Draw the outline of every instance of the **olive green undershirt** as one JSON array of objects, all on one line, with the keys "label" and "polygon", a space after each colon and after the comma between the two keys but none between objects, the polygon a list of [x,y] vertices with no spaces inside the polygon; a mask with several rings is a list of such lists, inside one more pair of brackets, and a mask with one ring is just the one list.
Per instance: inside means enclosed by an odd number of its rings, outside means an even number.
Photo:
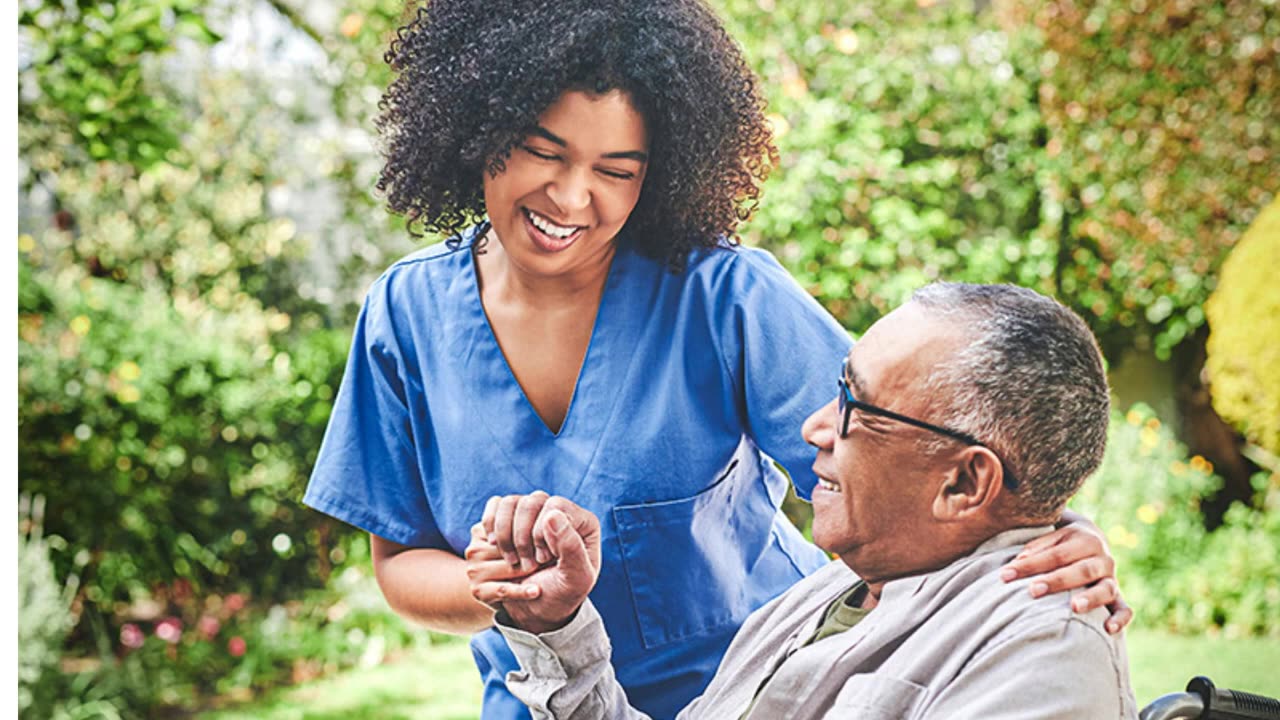
[{"label": "olive green undershirt", "polygon": [[[856,625],[872,611],[859,607],[864,601],[867,589],[866,583],[859,581],[854,586],[834,600],[825,611],[823,620],[812,636],[796,650],[806,647],[834,635],[847,631]],[[740,718],[745,718],[751,711],[765,686],[769,683],[777,670],[777,666],[762,681],[748,706]],[[785,658],[777,664],[780,667]]]}]

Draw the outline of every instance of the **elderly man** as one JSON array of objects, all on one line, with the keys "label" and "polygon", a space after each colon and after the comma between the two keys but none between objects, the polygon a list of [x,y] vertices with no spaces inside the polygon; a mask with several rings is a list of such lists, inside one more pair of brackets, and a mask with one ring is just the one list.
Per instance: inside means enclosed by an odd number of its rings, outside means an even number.
[{"label": "elderly man", "polygon": [[[1051,530],[1068,500],[1102,459],[1109,415],[1108,389],[1097,345],[1083,322],[1066,308],[1031,291],[1009,286],[933,284],[872,326],[849,354],[838,378],[838,397],[804,422],[803,436],[817,448],[813,535],[816,543],[839,558],[746,619],[705,693],[682,711],[680,718],[1136,718],[1123,642],[1105,631],[1106,610],[1074,614],[1068,592],[1035,601],[1022,582],[1003,583],[1000,568],[1029,542]],[[596,517],[559,497],[544,501],[534,522],[514,529],[531,535],[544,568],[521,584],[488,581],[484,568],[498,556],[485,526],[476,527],[468,554],[476,599],[505,606],[498,623],[524,670],[508,677],[508,687],[541,718],[640,718],[613,677],[607,636],[587,595],[598,573],[600,532]]]}]

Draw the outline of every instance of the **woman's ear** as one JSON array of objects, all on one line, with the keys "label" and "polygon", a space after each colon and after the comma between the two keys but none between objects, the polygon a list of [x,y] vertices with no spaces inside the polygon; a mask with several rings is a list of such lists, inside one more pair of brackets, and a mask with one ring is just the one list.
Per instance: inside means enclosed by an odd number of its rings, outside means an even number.
[{"label": "woman's ear", "polygon": [[980,446],[970,446],[961,451],[948,471],[935,499],[933,509],[934,515],[940,520],[964,520],[978,513],[987,512],[993,507],[1003,487],[1003,467],[1000,461],[990,449]]}]

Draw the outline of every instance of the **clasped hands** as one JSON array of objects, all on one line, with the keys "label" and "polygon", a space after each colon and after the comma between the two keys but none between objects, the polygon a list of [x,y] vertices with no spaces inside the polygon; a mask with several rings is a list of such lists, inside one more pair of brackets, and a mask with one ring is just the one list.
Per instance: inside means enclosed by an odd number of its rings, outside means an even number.
[{"label": "clasped hands", "polygon": [[481,522],[472,527],[470,543],[465,551],[466,569],[472,596],[485,605],[505,613],[516,627],[539,635],[563,627],[574,617],[598,578],[601,562],[601,535],[599,522],[595,515],[564,498],[538,491],[532,494],[489,498]]},{"label": "clasped hands", "polygon": [[[481,522],[472,527],[471,542],[465,553],[471,593],[480,603],[505,612],[516,627],[538,634],[561,628],[571,620],[598,579],[601,562],[601,527],[595,515],[566,499],[539,491],[531,494],[489,498]],[[1073,599],[1073,610],[1082,613],[1104,605],[1112,612],[1105,625],[1111,634],[1119,633],[1132,620],[1132,612],[1121,596],[1114,576],[1115,564],[1098,529],[1079,515],[1070,515],[1071,522],[1030,543],[1000,573],[1006,583],[1021,577],[1036,576],[1030,590],[1034,597],[1071,589],[1086,588]]]}]

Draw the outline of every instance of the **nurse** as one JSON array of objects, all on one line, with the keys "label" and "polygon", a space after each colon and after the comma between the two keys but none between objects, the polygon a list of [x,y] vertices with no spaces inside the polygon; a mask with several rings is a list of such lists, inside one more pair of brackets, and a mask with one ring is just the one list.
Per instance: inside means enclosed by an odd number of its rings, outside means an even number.
[{"label": "nurse", "polygon": [[[515,2],[434,0],[401,29],[386,56],[397,74],[379,107],[386,164],[377,186],[413,228],[451,238],[398,261],[370,287],[356,327],[348,364],[304,502],[370,532],[377,582],[397,613],[439,631],[473,635],[472,651],[484,681],[483,718],[524,718],[528,711],[506,691],[502,678],[519,667],[493,626],[493,610],[471,598],[462,554],[492,498],[544,490],[570,498],[603,519],[603,572],[591,596],[614,640],[613,665],[633,704],[656,718],[669,717],[702,690],[744,617],[827,560],[780,512],[789,478],[803,498],[813,489],[812,452],[797,431],[806,415],[830,399],[825,380],[851,347],[849,335],[766,253],[727,242],[752,207],[775,156],[756,81],[715,16],[696,0]],[[1045,580],[1054,589],[1095,584],[1087,595],[1095,606],[1117,599],[1109,556],[1094,533],[1070,525],[1052,537],[1056,550],[1023,561],[1022,573],[1059,568]],[[517,548],[504,538],[513,579],[528,574],[538,562],[536,548]]]}]

